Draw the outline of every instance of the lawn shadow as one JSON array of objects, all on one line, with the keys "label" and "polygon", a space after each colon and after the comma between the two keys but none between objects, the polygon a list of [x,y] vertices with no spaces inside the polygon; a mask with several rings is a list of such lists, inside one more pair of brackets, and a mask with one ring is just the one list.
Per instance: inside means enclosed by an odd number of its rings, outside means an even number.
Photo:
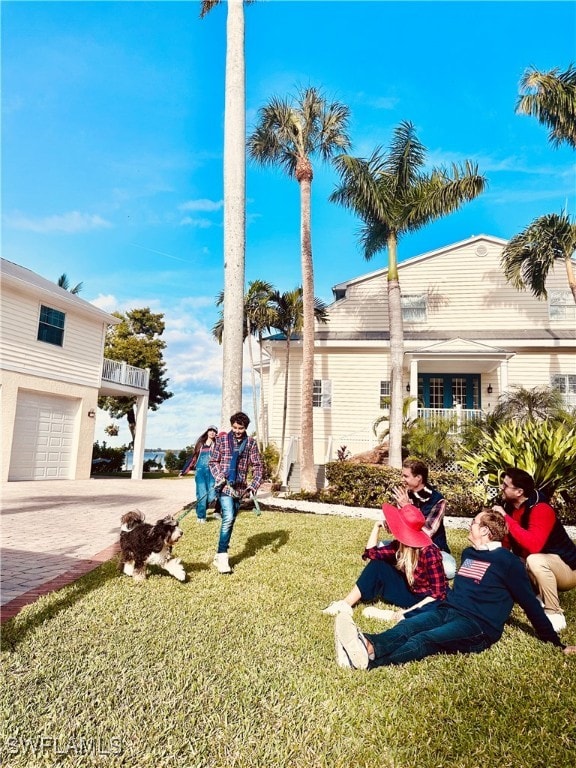
[{"label": "lawn shadow", "polygon": [[255,556],[262,548],[270,547],[272,552],[276,553],[280,548],[288,543],[289,539],[289,533],[285,530],[279,530],[260,533],[249,537],[246,542],[242,551],[230,559],[231,564],[235,565],[244,560]]}]

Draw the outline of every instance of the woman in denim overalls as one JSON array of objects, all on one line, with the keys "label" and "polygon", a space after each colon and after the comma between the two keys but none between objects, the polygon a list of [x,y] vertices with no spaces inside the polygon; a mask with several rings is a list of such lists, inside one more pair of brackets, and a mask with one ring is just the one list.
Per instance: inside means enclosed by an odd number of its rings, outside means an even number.
[{"label": "woman in denim overalls", "polygon": [[196,507],[197,521],[200,523],[206,523],[206,512],[208,504],[215,500],[216,496],[214,488],[214,479],[208,466],[208,462],[211,449],[214,443],[217,432],[216,426],[209,426],[207,430],[199,437],[195,445],[194,453],[181,472],[182,476],[195,469],[196,497]]}]

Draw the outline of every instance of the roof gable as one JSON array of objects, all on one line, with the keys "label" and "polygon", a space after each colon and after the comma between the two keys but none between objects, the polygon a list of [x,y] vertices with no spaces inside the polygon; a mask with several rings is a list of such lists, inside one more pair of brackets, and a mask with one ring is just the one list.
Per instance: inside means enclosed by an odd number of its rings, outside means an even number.
[{"label": "roof gable", "polygon": [[32,294],[40,297],[42,301],[51,301],[65,307],[70,311],[75,310],[82,314],[89,315],[95,320],[113,325],[121,322],[118,318],[100,309],[84,299],[59,286],[55,283],[41,276],[29,269],[2,258],[1,263],[1,274],[2,284],[9,285],[27,294]]}]

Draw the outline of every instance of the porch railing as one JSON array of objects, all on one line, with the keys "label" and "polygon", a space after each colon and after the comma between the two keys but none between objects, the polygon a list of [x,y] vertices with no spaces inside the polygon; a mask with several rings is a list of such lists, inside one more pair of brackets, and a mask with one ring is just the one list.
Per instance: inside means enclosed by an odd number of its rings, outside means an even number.
[{"label": "porch railing", "polygon": [[483,415],[483,411],[479,409],[465,409],[460,406],[448,409],[434,408],[417,408],[417,416],[429,423],[433,424],[445,419],[453,420],[454,424],[449,432],[456,433],[465,425],[481,419]]},{"label": "porch railing", "polygon": [[104,358],[103,362],[102,377],[103,381],[124,385],[141,389],[148,390],[149,386],[149,370],[135,367],[126,363]]}]

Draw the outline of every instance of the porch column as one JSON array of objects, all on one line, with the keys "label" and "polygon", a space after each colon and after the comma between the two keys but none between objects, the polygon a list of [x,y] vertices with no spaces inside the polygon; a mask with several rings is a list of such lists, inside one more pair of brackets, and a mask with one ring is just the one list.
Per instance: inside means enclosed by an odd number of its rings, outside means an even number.
[{"label": "porch column", "polygon": [[143,475],[143,461],[145,446],[147,415],[149,397],[148,392],[144,395],[136,397],[135,409],[136,425],[133,449],[133,465],[131,473],[131,479],[142,479]]},{"label": "porch column", "polygon": [[499,386],[500,390],[499,394],[501,395],[507,392],[508,388],[508,359],[502,361],[500,365],[498,370],[499,378]]},{"label": "porch column", "polygon": [[410,363],[410,397],[415,397],[414,401],[410,403],[409,410],[409,415],[411,419],[417,418],[418,403],[417,399],[418,393],[418,362],[416,359],[412,359]]}]

